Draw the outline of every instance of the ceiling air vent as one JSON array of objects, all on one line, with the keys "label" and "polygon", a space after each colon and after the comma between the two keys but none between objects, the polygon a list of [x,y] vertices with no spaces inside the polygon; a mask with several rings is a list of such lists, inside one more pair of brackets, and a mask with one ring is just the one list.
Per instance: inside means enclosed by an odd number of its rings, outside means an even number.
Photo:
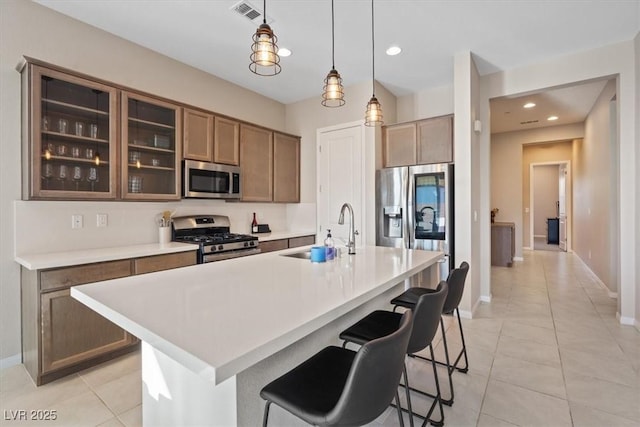
[{"label": "ceiling air vent", "polygon": [[540,122],[536,119],[537,120],[532,120],[520,122],[521,125],[524,125],[537,123]]},{"label": "ceiling air vent", "polygon": [[[263,18],[262,11],[258,9],[254,6],[248,2],[243,0],[237,3],[231,7],[232,10],[248,19],[257,25],[261,25]],[[267,23],[271,23],[273,20],[267,17]]]}]

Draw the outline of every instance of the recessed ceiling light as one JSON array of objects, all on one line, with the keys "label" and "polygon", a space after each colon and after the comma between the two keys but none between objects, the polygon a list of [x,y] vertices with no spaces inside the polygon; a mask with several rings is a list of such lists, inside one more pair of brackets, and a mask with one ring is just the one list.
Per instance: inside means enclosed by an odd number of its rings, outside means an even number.
[{"label": "recessed ceiling light", "polygon": [[525,103],[523,107],[527,109],[532,108],[536,106],[536,104],[532,102]]},{"label": "recessed ceiling light", "polygon": [[549,121],[553,121],[558,120],[558,116],[550,116],[546,119]]},{"label": "recessed ceiling light", "polygon": [[402,49],[400,47],[396,46],[391,46],[386,50],[386,54],[390,56],[394,56],[397,55],[402,52]]},{"label": "recessed ceiling light", "polygon": [[282,47],[278,49],[278,55],[282,57],[287,57],[291,55],[292,53],[289,49]]}]

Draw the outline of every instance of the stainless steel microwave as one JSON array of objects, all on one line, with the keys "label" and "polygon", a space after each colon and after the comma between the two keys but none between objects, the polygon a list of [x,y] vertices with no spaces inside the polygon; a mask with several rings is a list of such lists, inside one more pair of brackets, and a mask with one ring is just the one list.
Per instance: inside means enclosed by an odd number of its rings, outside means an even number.
[{"label": "stainless steel microwave", "polygon": [[241,197],[240,176],[240,168],[236,166],[188,160],[183,160],[183,183],[182,198],[208,198],[231,199],[238,199]]}]

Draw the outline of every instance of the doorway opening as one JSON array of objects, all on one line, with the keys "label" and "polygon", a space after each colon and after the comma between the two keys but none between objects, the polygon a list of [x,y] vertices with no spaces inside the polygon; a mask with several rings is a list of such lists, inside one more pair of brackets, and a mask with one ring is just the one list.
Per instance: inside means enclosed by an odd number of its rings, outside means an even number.
[{"label": "doorway opening", "polygon": [[552,162],[530,163],[530,215],[529,228],[531,246],[533,250],[559,251],[570,251],[571,227],[571,170],[569,161],[550,161]]}]

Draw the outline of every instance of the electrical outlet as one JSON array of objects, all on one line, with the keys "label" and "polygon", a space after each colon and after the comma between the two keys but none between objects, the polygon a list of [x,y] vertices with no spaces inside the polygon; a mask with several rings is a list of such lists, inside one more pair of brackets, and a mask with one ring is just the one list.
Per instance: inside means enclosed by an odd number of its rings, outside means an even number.
[{"label": "electrical outlet", "polygon": [[108,215],[106,214],[100,214],[100,213],[96,215],[96,226],[99,227],[107,227],[108,225]]},{"label": "electrical outlet", "polygon": [[71,223],[72,229],[78,229],[83,228],[83,216],[79,214],[74,214],[71,219],[72,221],[72,225]]}]

